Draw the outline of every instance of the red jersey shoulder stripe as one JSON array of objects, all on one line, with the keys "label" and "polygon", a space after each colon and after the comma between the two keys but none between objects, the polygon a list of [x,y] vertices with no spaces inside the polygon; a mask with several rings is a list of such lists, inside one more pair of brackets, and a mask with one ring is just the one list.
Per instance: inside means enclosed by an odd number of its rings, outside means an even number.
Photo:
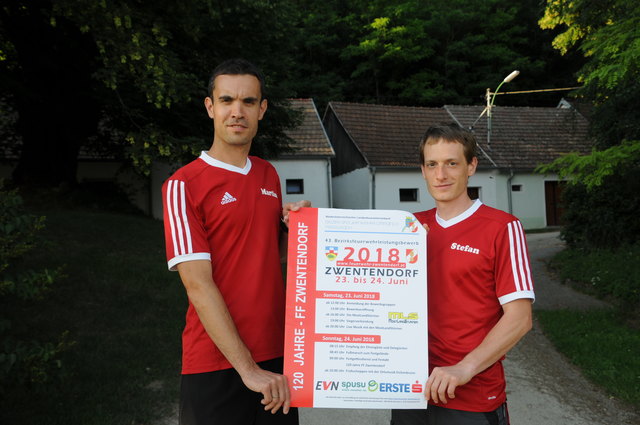
[{"label": "red jersey shoulder stripe", "polygon": [[193,253],[192,241],[186,209],[186,199],[185,182],[177,180],[169,180],[167,191],[167,207],[175,256],[184,255]]},{"label": "red jersey shoulder stripe", "polygon": [[521,224],[518,220],[508,223],[508,229],[510,249],[512,271],[517,291],[532,291],[533,287],[526,247],[524,232]]}]

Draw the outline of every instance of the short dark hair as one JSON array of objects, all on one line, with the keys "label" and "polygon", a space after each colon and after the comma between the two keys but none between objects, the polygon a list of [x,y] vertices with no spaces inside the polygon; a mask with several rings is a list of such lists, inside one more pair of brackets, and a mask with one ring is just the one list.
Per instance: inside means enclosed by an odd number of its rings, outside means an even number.
[{"label": "short dark hair", "polygon": [[465,158],[467,163],[471,163],[474,157],[477,157],[476,149],[477,143],[475,136],[472,132],[463,128],[459,125],[454,123],[431,126],[427,129],[422,138],[419,148],[420,163],[424,166],[424,149],[427,144],[435,144],[442,140],[449,142],[457,142],[462,144]]},{"label": "short dark hair", "polygon": [[208,89],[208,96],[212,96],[215,85],[215,80],[218,75],[253,75],[259,80],[260,86],[261,100],[265,98],[265,83],[263,74],[259,68],[247,60],[240,58],[236,58],[232,59],[226,60],[218,65],[213,71],[209,80]]}]

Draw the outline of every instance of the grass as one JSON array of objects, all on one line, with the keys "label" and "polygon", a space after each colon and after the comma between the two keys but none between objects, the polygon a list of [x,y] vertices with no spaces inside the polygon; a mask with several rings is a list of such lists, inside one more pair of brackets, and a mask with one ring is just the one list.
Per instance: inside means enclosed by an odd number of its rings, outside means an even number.
[{"label": "grass", "polygon": [[578,311],[565,310],[555,311],[535,311],[545,333],[561,353],[581,369],[586,377],[601,387],[612,396],[640,409],[640,243],[613,251],[603,249],[587,251],[572,249],[563,250],[553,258],[551,264],[562,280],[570,283],[575,289],[608,301],[615,307],[608,310]]},{"label": "grass", "polygon": [[640,243],[630,246],[624,246],[616,250],[599,249],[587,251],[579,249],[568,249],[561,252],[553,259],[551,264],[559,273],[561,279],[568,282],[581,291],[612,302],[619,308],[629,321],[637,321],[640,308]]},{"label": "grass", "polygon": [[42,386],[16,389],[0,402],[0,423],[41,424],[148,424],[167,414],[177,401],[180,366],[180,336],[187,300],[178,276],[166,270],[162,223],[144,216],[75,209],[38,210],[47,217],[47,227],[42,232],[48,243],[34,252],[29,260],[32,267],[56,267],[63,264],[65,277],[55,284],[45,300],[25,306],[16,306],[11,315],[22,323],[24,332],[44,340],[55,340],[66,330],[74,345],[61,355],[62,376]]},{"label": "grass", "polygon": [[581,369],[584,375],[590,380],[600,386],[610,395],[640,409],[640,330],[630,328],[620,321],[617,314],[610,310],[598,310],[583,312],[561,310],[559,311],[536,311],[536,316],[542,325],[545,333],[560,352]]}]

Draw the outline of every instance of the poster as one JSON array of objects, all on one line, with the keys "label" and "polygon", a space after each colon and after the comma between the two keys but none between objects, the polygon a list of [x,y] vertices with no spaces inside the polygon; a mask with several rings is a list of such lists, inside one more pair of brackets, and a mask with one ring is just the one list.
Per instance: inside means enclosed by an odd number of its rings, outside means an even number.
[{"label": "poster", "polygon": [[292,395],[292,406],[303,407],[406,409],[427,408],[423,393],[428,371],[427,318],[426,231],[412,214],[402,211],[304,208],[290,215],[288,251],[284,373],[288,377]]}]

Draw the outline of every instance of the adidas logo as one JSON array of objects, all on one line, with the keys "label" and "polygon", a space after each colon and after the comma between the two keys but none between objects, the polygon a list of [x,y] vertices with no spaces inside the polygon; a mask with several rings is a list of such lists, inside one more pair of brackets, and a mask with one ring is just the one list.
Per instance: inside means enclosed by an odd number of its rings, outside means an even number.
[{"label": "adidas logo", "polygon": [[238,200],[226,191],[225,193],[221,200],[221,205],[224,205]]}]

